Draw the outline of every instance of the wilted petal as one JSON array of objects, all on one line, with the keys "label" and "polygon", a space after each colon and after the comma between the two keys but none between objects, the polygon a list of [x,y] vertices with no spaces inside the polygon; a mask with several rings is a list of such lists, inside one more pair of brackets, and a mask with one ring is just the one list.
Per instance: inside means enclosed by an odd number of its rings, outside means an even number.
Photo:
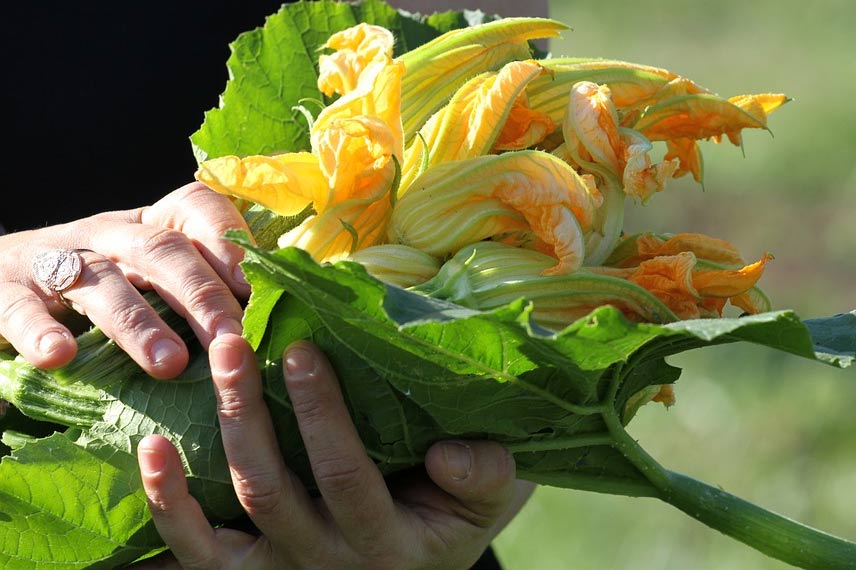
[{"label": "wilted petal", "polygon": [[766,128],[766,118],[756,117],[740,107],[718,96],[706,93],[699,93],[674,97],[647,108],[633,127],[651,140],[667,140],[677,138],[705,139],[730,134],[738,133],[745,128]]},{"label": "wilted petal", "polygon": [[766,264],[774,258],[771,254],[765,254],[756,262],[739,269],[704,269],[695,271],[693,275],[693,283],[700,294],[706,297],[735,297],[754,287],[762,275]]},{"label": "wilted petal", "polygon": [[625,193],[639,199],[644,205],[652,195],[664,189],[666,181],[670,179],[678,168],[678,159],[665,159],[661,162],[652,164],[649,154],[653,147],[649,141],[638,133],[629,129],[621,129],[625,165],[622,177],[622,184]]},{"label": "wilted petal", "polygon": [[674,172],[673,177],[678,178],[688,173],[692,174],[695,181],[701,183],[703,178],[703,159],[700,147],[696,141],[690,138],[675,138],[666,141],[667,151],[664,156],[664,160],[677,159],[679,165],[676,171]]},{"label": "wilted petal", "polygon": [[563,132],[566,144],[572,153],[581,146],[585,149],[595,163],[607,167],[620,179],[624,166],[622,159],[622,143],[620,137],[617,112],[611,98],[610,89],[606,86],[584,81],[575,84],[571,91],[563,123]]},{"label": "wilted petal", "polygon": [[640,263],[627,278],[648,290],[662,301],[682,319],[721,316],[723,308],[728,300],[744,294],[752,289],[760,278],[766,264],[773,257],[767,254],[757,262],[738,269],[697,269],[697,257],[688,250],[674,255],[660,256]]},{"label": "wilted petal", "polygon": [[658,256],[673,255],[683,252],[691,252],[698,258],[729,266],[739,267],[745,265],[745,261],[735,246],[725,240],[697,233],[682,233],[665,238],[649,233],[641,235],[636,239],[638,254],[641,259],[650,259]]},{"label": "wilted petal", "polygon": [[278,214],[287,216],[294,215],[304,210],[310,203],[325,199],[328,192],[327,180],[320,169],[317,157],[308,152],[282,154],[268,157],[260,155],[241,158],[236,156],[227,156],[205,161],[200,164],[195,174],[195,178],[217,192],[256,202]]},{"label": "wilted petal", "polygon": [[642,262],[629,277],[629,280],[641,286],[653,294],[682,319],[699,317],[698,301],[702,300],[692,281],[692,271],[696,263],[696,258],[692,253],[684,252],[676,255],[659,257]]}]

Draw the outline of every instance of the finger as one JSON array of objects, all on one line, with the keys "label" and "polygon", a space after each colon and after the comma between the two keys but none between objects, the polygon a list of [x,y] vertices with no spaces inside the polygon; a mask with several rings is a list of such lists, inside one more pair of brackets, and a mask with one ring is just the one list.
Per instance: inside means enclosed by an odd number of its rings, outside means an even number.
[{"label": "finger", "polygon": [[229,464],[234,488],[240,502],[255,525],[273,541],[283,537],[291,544],[313,545],[323,533],[323,525],[305,490],[286,469],[263,395],[256,359],[252,349],[244,339],[236,335],[224,335],[214,340],[209,349],[210,365],[218,402],[218,415],[224,447]]},{"label": "finger", "polygon": [[0,338],[4,338],[29,362],[37,367],[47,369],[58,367],[69,363],[77,353],[77,346],[74,336],[65,326],[56,321],[49,311],[43,300],[30,289],[19,283],[0,283]]},{"label": "finger", "polygon": [[501,515],[508,510],[514,494],[515,466],[513,457],[505,448],[495,442],[485,441],[464,441],[450,440],[435,444],[426,452],[425,463],[427,474],[437,486],[457,500],[448,506],[462,519],[472,525],[482,528],[488,528],[494,525]]},{"label": "finger", "polygon": [[194,568],[215,568],[220,557],[216,535],[198,503],[189,493],[181,461],[176,449],[165,437],[151,434],[139,442],[137,453],[142,481],[154,523],[160,535],[181,565]]},{"label": "finger", "polygon": [[189,359],[188,351],[181,338],[161,318],[135,287],[131,285],[116,265],[101,255],[92,251],[84,251],[79,253],[82,259],[80,276],[73,286],[63,292],[64,298],[77,310],[82,312],[150,375],[159,379],[173,378],[185,368]]},{"label": "finger", "polygon": [[141,212],[141,223],[149,225],[173,228],[187,235],[195,243],[206,260],[222,279],[239,298],[248,298],[250,290],[239,264],[243,259],[244,251],[241,247],[223,238],[225,232],[230,229],[240,229],[251,235],[244,219],[229,197],[218,193],[199,182],[193,182],[180,188]]},{"label": "finger", "polygon": [[90,247],[112,260],[119,266],[127,279],[142,289],[153,289],[180,315],[185,318],[205,349],[214,337],[220,334],[241,332],[242,307],[231,291],[188,237],[179,231],[140,224],[131,224],[101,220],[98,234],[93,234]]},{"label": "finger", "polygon": [[382,475],[367,454],[347,409],[335,375],[329,363],[315,346],[305,342],[297,342],[288,347],[284,356],[284,369],[287,391],[292,402],[301,435],[307,451],[314,478],[327,508],[349,544],[375,547],[382,540],[391,541],[390,529],[397,529],[395,507]]}]

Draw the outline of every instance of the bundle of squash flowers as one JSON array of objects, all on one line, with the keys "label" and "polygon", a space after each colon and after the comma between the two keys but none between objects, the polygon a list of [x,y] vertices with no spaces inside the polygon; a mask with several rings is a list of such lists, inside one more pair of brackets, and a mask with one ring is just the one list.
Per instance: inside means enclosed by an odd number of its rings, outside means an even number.
[{"label": "bundle of squash flowers", "polygon": [[353,260],[384,282],[485,311],[525,296],[532,304],[534,322],[557,331],[601,305],[612,304],[632,321],[663,323],[682,319],[720,317],[728,303],[747,314],[769,310],[769,300],[756,285],[771,255],[748,263],[729,242],[702,234],[624,234],[623,225],[626,201],[646,203],[673,178],[690,175],[702,183],[701,141],[740,143],[743,128],[766,128],[767,115],[789,100],[782,94],[753,94],[724,98],[679,75],[654,67],[605,59],[532,58],[531,39],[557,37],[566,25],[540,18],[509,18],[450,32],[395,58],[393,33],[382,27],[363,23],[331,35],[319,60],[318,88],[331,101],[314,117],[309,107],[297,106],[310,127],[311,150],[270,155],[225,156],[201,162],[195,177],[216,191],[232,196],[240,208],[254,203],[283,216],[296,216],[295,226],[278,238],[279,247],[296,246],[308,252],[318,263]]}]

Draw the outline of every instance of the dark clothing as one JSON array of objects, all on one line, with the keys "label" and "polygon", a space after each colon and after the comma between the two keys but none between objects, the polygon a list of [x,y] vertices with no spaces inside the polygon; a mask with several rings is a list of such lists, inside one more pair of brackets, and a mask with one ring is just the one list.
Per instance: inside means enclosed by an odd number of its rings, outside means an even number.
[{"label": "dark clothing", "polygon": [[[69,221],[102,211],[130,208],[152,203],[192,179],[196,164],[188,137],[200,127],[205,111],[215,107],[228,79],[226,61],[230,54],[228,44],[242,32],[263,25],[266,16],[277,12],[282,1],[227,2],[182,0],[178,2],[13,2],[4,7],[4,85],[2,103],[6,118],[3,191],[4,204],[0,209],[0,226],[11,232]],[[490,550],[474,568],[486,570],[501,569]],[[13,195],[21,206],[10,206]]]},{"label": "dark clothing", "polygon": [[[228,45],[239,33],[264,24],[264,17],[277,11],[282,2],[259,0],[252,2],[181,2],[13,2],[4,9],[4,85],[2,107],[5,111],[7,148],[3,164],[5,206],[0,208],[0,222],[9,232],[71,220],[100,211],[128,208],[150,203],[194,178],[195,163],[188,137],[200,127],[206,110],[216,107],[227,80]],[[13,194],[24,202],[23,208],[7,206]]]}]

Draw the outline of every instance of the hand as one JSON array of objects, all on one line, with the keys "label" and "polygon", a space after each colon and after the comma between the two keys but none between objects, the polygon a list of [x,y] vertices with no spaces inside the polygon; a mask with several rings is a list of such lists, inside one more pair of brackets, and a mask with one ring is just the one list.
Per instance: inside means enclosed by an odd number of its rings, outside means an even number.
[{"label": "hand", "polygon": [[154,290],[189,323],[205,348],[216,335],[226,332],[241,333],[242,308],[238,298],[247,298],[250,290],[237,264],[243,259],[243,249],[221,238],[226,228],[248,229],[245,222],[228,198],[194,182],[174,191],[151,206],[131,210],[106,212],[65,224],[0,236],[0,344],[4,338],[27,360],[40,368],[54,368],[69,363],[78,350],[68,323],[74,315],[54,293],[33,280],[31,265],[37,254],[56,249],[81,250],[82,272],[76,283],[62,293],[68,303],[126,351],[147,373],[159,379],[174,377],[184,369],[189,359],[187,348],[176,333],[169,328],[145,300],[139,290]]},{"label": "hand", "polygon": [[284,354],[285,381],[320,494],[314,499],[284,464],[263,397],[255,356],[243,338],[227,334],[212,342],[209,353],[225,450],[237,496],[261,536],[209,525],[195,499],[190,496],[177,450],[162,436],[148,436],[139,443],[138,454],[142,479],[157,530],[172,551],[135,565],[134,569],[259,569],[292,570],[313,569],[384,570],[469,569],[524,501],[533,487],[528,483],[515,483],[513,457],[499,444],[485,441],[438,442],[427,451],[424,471],[408,473],[389,486],[366,453],[350,418],[331,366],[314,346],[305,342],[294,343]]}]

